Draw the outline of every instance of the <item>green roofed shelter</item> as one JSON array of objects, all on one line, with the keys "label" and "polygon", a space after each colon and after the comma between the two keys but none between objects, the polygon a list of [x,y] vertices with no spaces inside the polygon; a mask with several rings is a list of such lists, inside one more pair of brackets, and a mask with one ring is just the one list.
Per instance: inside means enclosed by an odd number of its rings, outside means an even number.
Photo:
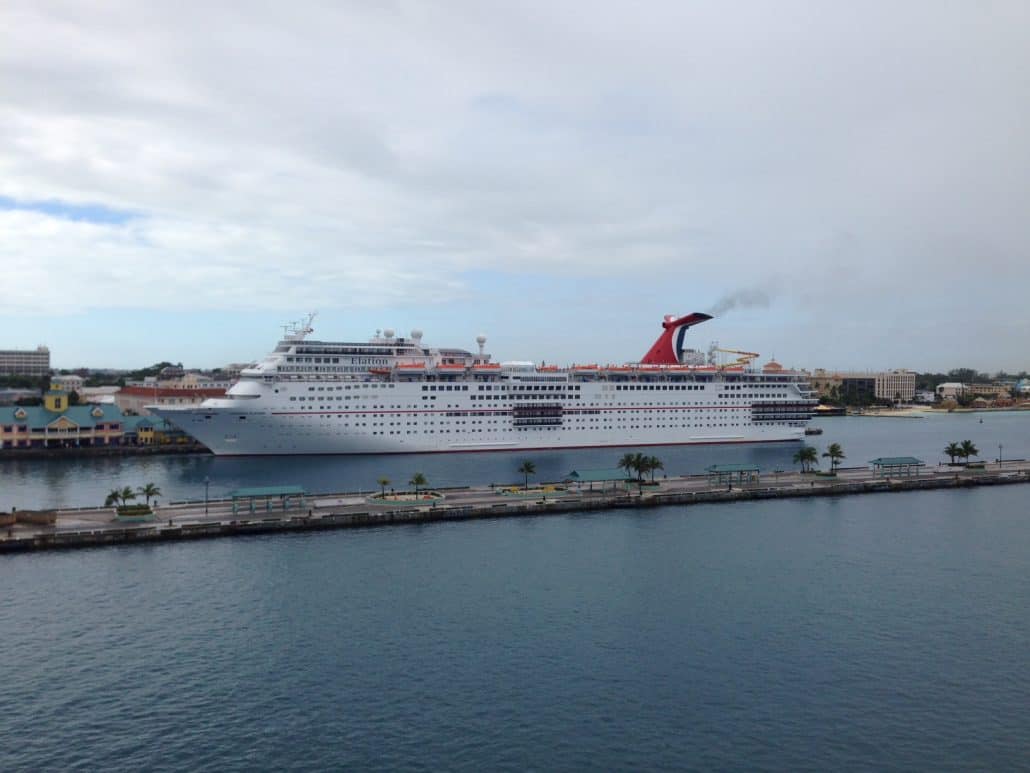
[{"label": "green roofed shelter", "polygon": [[251,513],[256,512],[255,500],[264,500],[266,511],[271,512],[274,499],[280,501],[284,513],[291,505],[295,505],[302,509],[306,506],[305,499],[307,492],[303,487],[294,485],[281,486],[249,487],[233,490],[230,494],[233,501],[233,515],[237,514],[242,500],[246,500]]},{"label": "green roofed shelter", "polygon": [[708,475],[709,483],[713,484],[724,485],[751,483],[759,483],[760,475],[760,470],[757,465],[745,464],[716,464],[705,468]]},{"label": "green roofed shelter", "polygon": [[611,468],[609,469],[603,469],[585,470],[579,471],[575,470],[569,473],[566,477],[566,481],[573,481],[580,484],[585,483],[589,483],[592,490],[594,482],[599,482],[603,484],[611,482],[615,485],[628,479],[629,477],[628,472],[620,468]]},{"label": "green roofed shelter", "polygon": [[913,475],[918,475],[919,468],[925,465],[923,461],[911,456],[903,456],[901,457],[880,457],[869,462],[874,468],[874,476],[879,477],[909,477]]}]

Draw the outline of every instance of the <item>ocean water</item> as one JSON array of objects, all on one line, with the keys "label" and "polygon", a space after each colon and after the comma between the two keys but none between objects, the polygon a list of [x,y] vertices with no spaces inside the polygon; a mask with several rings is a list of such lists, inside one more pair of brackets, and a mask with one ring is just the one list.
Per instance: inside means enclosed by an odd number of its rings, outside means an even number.
[{"label": "ocean water", "polygon": [[[423,472],[434,486],[481,485],[519,481],[518,466],[527,458],[536,464],[538,480],[560,480],[573,469],[612,468],[625,451],[642,450],[662,458],[667,475],[697,474],[710,464],[739,462],[758,464],[765,473],[796,468],[792,461],[797,443],[726,445],[451,454],[410,454],[391,456],[330,456],[214,458],[210,455],[32,460],[0,459],[0,511],[49,507],[99,506],[112,488],[154,482],[163,490],[161,501],[205,498],[204,478],[209,478],[209,496],[219,497],[238,487],[257,485],[302,485],[314,493],[378,489],[376,480],[385,474],[396,488],[404,488],[414,472]],[[831,442],[841,443],[847,456],[844,465],[862,465],[879,456],[914,455],[932,465],[948,460],[941,451],[949,442],[971,439],[978,445],[983,459],[997,459],[999,443],[1005,458],[1030,458],[1030,412],[1002,412],[998,413],[937,415],[918,419],[847,417],[819,419],[812,425],[824,427],[824,435],[807,438],[821,453]]]},{"label": "ocean water", "polygon": [[457,770],[993,770],[1025,768],[1030,757],[1030,512],[1027,486],[623,511],[7,556],[0,560],[0,633],[4,654],[0,712],[1,770],[325,770],[330,769]]}]

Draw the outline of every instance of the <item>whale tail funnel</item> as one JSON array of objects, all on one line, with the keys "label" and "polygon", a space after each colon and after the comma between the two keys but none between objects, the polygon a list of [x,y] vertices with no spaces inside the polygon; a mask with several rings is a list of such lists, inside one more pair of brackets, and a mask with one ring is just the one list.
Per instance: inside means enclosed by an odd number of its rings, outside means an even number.
[{"label": "whale tail funnel", "polygon": [[686,331],[691,327],[712,318],[709,314],[697,312],[678,318],[674,315],[666,315],[662,322],[663,332],[641,360],[641,364],[658,365],[679,365],[682,361],[682,356],[685,348],[684,343]]}]

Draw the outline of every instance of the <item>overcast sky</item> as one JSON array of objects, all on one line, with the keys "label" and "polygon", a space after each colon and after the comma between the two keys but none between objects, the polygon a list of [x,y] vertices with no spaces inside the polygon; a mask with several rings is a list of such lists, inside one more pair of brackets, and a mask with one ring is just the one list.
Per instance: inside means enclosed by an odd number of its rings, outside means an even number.
[{"label": "overcast sky", "polygon": [[692,332],[696,343],[751,349],[798,367],[1030,369],[1030,2],[666,2],[247,2],[56,2],[4,0],[0,16],[0,348],[49,344],[55,366],[137,366],[165,358],[203,367],[257,358],[273,346],[281,323],[318,309],[318,337],[362,340],[379,328],[424,329],[427,344],[471,347],[481,331],[498,359],[613,362],[639,359],[657,336],[662,314],[712,310],[727,296],[743,302]]}]

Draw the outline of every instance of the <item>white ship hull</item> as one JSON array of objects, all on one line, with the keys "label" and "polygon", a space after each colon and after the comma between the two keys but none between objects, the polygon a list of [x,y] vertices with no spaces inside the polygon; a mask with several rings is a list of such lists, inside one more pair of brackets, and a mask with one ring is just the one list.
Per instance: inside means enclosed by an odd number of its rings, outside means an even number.
[{"label": "white ship hull", "polygon": [[[318,384],[313,389],[333,389],[332,394],[320,393],[311,410],[298,410],[297,404],[279,400],[279,406],[260,409],[261,398],[238,405],[211,405],[186,409],[154,409],[219,455],[344,454],[416,453],[598,447],[799,441],[804,438],[804,421],[754,423],[752,400],[714,397],[724,384],[716,381],[684,393],[661,383],[643,399],[621,399],[624,393],[608,390],[608,384],[582,384],[579,399],[561,403],[560,424],[519,426],[510,406],[480,407],[483,393],[421,393],[421,383],[397,384],[384,391],[369,384]],[[306,391],[311,385],[279,385],[266,387],[269,402],[294,390]],[[794,384],[778,384],[775,391],[785,394],[795,390]],[[348,408],[331,411],[341,396]]]}]

